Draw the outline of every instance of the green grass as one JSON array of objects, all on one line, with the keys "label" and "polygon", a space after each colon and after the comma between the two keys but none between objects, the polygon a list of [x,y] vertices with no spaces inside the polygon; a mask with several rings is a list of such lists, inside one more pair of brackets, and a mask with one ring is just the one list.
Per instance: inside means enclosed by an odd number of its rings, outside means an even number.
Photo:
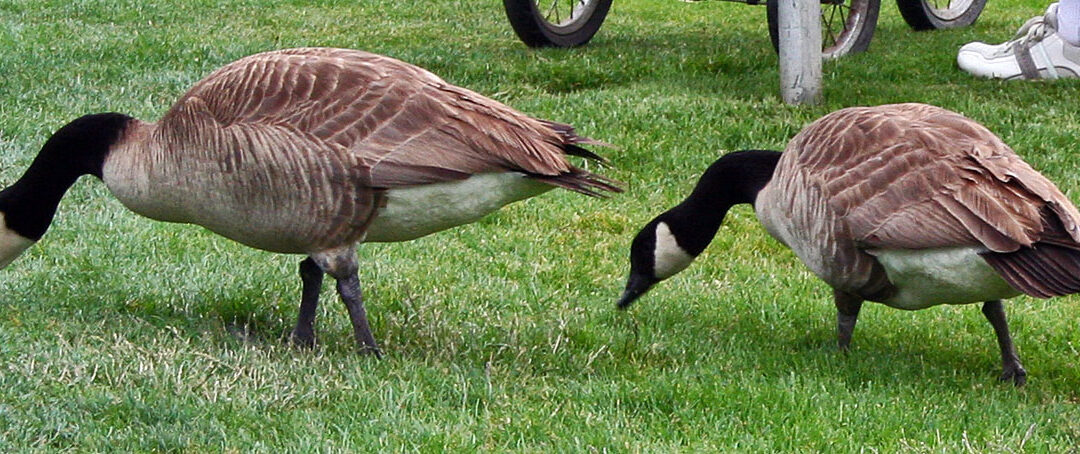
[{"label": "green grass", "polygon": [[387,356],[382,362],[356,354],[346,315],[329,284],[324,288],[317,351],[296,351],[281,342],[297,314],[299,259],[251,250],[191,226],[156,223],[127,212],[98,181],[86,177],[70,191],[45,239],[0,274],[0,451],[359,452],[387,451],[658,452],[1075,452],[1080,442],[1080,298],[1015,299],[1006,307],[1030,382],[1022,390],[996,381],[999,360],[993,334],[976,306],[940,307],[910,313],[870,304],[864,310],[850,355],[836,352],[831,291],[761,229],[748,206],[734,210],[709,250],[688,270],[661,285],[626,313],[613,309],[625,276],[628,243],[640,225],[684,196],[705,167],[723,152],[744,148],[781,148],[804,124],[839,107],[909,101],[927,102],[962,112],[995,131],[1075,200],[1079,200],[1080,82],[1010,83],[973,79],[955,68],[956,49],[969,40],[1002,41],[1046,5],[1032,0],[992,0],[974,28],[930,33],[913,33],[886,0],[871,51],[824,65],[824,104],[797,108],[779,102],[777,60],[768,42],[764,8],[709,1],[617,0],[607,22],[590,46],[573,50],[529,50],[516,40],[497,1],[71,1],[1,0],[0,5],[0,183],[14,182],[52,131],[80,114],[113,110],[154,121],[191,84],[213,69],[248,54],[278,48],[315,45],[360,48],[407,60],[541,118],[574,123],[582,133],[619,145],[603,152],[617,167],[605,172],[628,183],[628,194],[593,201],[564,191],[514,205],[480,222],[405,244],[361,246],[361,277],[376,334]]}]

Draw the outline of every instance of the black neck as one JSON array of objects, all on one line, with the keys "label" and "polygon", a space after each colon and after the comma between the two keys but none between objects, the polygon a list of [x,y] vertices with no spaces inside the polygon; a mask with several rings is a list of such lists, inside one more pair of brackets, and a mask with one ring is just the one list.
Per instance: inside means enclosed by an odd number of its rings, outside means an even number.
[{"label": "black neck", "polygon": [[61,198],[80,176],[89,174],[101,178],[103,164],[111,146],[118,140],[131,118],[125,115],[113,113],[104,113],[84,116],[69,123],[52,135],[22,177],[12,185],[0,192],[0,212],[4,213],[7,227],[27,239],[38,240],[44,234],[51,222]]},{"label": "black neck", "polygon": [[747,150],[730,153],[715,161],[701,177],[692,193],[681,203],[662,215],[656,220],[666,222],[672,230],[681,247],[694,256],[700,254],[714,237],[729,209],[735,205],[745,203],[753,204],[758,194],[769,182],[782,153],[776,151],[758,150]]}]

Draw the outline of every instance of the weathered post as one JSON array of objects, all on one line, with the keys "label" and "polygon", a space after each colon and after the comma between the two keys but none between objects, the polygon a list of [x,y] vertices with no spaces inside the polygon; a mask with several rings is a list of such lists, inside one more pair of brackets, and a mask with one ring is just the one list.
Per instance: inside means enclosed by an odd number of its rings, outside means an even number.
[{"label": "weathered post", "polygon": [[821,57],[820,0],[778,0],[779,51],[781,95],[784,101],[791,104],[814,104],[821,101],[822,58]]}]

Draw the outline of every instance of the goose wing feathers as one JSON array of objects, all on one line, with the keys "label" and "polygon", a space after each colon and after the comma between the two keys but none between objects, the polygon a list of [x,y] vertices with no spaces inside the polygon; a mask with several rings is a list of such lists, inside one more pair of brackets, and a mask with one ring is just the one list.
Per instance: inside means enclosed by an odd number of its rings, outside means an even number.
[{"label": "goose wing feathers", "polygon": [[1080,213],[1052,183],[1029,166],[993,133],[970,119],[937,107],[920,104],[900,104],[867,108],[847,108],[828,115],[807,127],[793,139],[780,165],[796,166],[823,192],[823,196],[861,248],[906,249],[981,245],[993,252],[1011,252],[1054,236],[1077,247],[1080,240]]},{"label": "goose wing feathers", "polygon": [[850,288],[875,289],[881,275],[873,261],[858,251],[881,249],[910,249],[975,247],[991,267],[1014,288],[1031,296],[1048,297],[1080,292],[1080,215],[1074,205],[1048,180],[1033,169],[985,127],[958,114],[931,105],[899,104],[875,107],[843,109],[826,116],[806,128],[791,141],[775,175],[795,175],[807,185],[794,188],[806,194],[793,196],[820,200],[829,214],[821,218],[831,237],[842,241],[833,245],[836,253],[851,258],[849,269],[826,277],[837,283],[856,282]]},{"label": "goose wing feathers", "polygon": [[[428,71],[394,59],[360,51],[322,48],[307,48],[264,53],[247,57],[221,68],[195,85],[160,122],[165,129],[171,128],[175,137],[207,134],[208,128],[227,138],[219,141],[223,149],[243,147],[257,137],[262,146],[293,153],[341,155],[332,159],[355,166],[369,187],[390,188],[461,179],[477,173],[518,171],[542,178],[567,174],[593,176],[572,167],[564,157],[565,149],[577,150],[576,143],[596,143],[576,135],[570,126],[534,119],[469,90],[451,85]],[[188,123],[194,115],[204,119],[195,126]],[[315,161],[327,157],[308,156]]]}]

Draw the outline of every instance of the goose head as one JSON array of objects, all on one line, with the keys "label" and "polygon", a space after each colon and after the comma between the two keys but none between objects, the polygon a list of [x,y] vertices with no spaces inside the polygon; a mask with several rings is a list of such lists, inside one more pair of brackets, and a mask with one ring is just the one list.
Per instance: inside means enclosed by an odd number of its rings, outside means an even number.
[{"label": "goose head", "polygon": [[93,175],[100,178],[102,166],[110,148],[118,140],[131,117],[122,114],[107,113],[82,116],[56,131],[45,144],[28,169],[18,181],[0,192],[0,269],[7,266],[44,235],[52,221],[61,198],[74,182],[82,175]]},{"label": "goose head", "polygon": [[700,178],[694,190],[684,201],[659,215],[644,226],[632,241],[630,253],[630,270],[625,289],[617,304],[620,309],[625,309],[655,285],[687,268],[705,249],[714,237],[728,211],[732,206],[743,203],[753,203],[758,192],[769,182],[780,155],[779,151],[745,150],[724,155],[712,164]]},{"label": "goose head", "polygon": [[[620,309],[624,309],[649,290],[657,283],[674,275],[688,267],[706,245],[687,245],[691,237],[683,234],[682,245],[672,228],[671,212],[666,212],[648,223],[635,237],[631,244],[630,261],[630,272],[624,292],[617,305]],[[676,221],[676,225],[683,226]]]}]

